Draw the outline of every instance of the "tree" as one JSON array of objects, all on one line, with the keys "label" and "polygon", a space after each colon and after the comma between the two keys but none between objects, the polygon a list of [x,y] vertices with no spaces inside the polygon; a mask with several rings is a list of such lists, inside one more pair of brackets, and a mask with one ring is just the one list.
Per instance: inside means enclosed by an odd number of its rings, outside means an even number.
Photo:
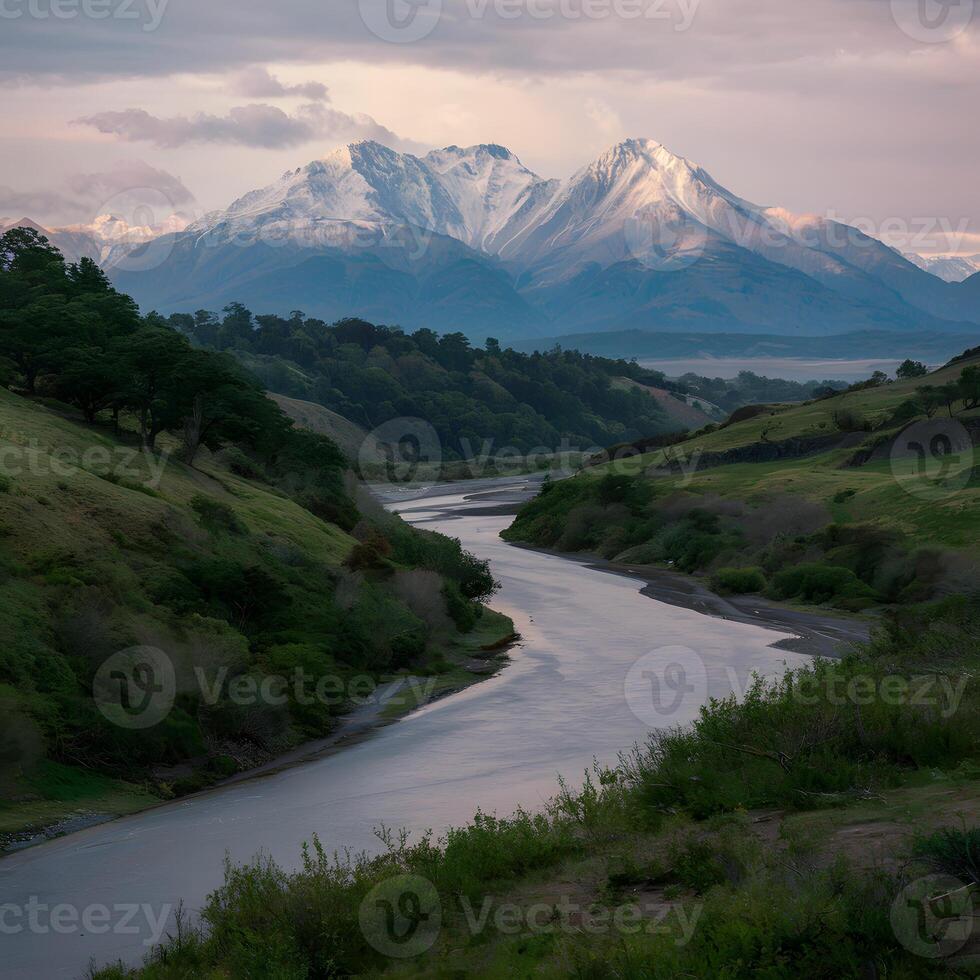
[{"label": "tree", "polygon": [[64,344],[65,334],[70,334],[72,316],[67,307],[68,279],[64,262],[59,252],[41,235],[32,229],[19,227],[8,230],[0,239],[0,354],[14,364],[22,376],[28,393],[34,395],[38,376],[48,363],[52,355]]},{"label": "tree", "polygon": [[957,384],[960,397],[964,402],[964,410],[971,410],[980,406],[980,367],[972,366],[964,369]]},{"label": "tree", "polygon": [[81,311],[98,325],[97,332],[102,339],[133,332],[139,324],[139,310],[132,298],[116,291],[101,268],[91,258],[83,257],[79,262],[71,265],[67,269],[68,297],[73,306],[77,304]]},{"label": "tree", "polygon": [[192,465],[202,445],[214,451],[229,442],[254,443],[263,426],[273,424],[279,411],[257,384],[245,378],[233,360],[228,356],[200,350],[193,350],[183,355],[180,362],[179,394],[176,398],[183,412],[183,455],[186,462]]},{"label": "tree", "polygon": [[205,310],[198,310],[193,316],[193,331],[198,342],[204,347],[217,347],[219,338],[220,324],[215,314]]},{"label": "tree", "polygon": [[126,379],[119,395],[120,404],[133,410],[139,420],[141,437],[145,449],[153,452],[157,436],[162,431],[175,428],[181,424],[185,415],[186,395],[182,399],[181,378],[181,363],[189,356],[191,349],[187,340],[168,327],[148,327],[122,341],[119,348],[120,362]]},{"label": "tree", "polygon": [[928,368],[921,362],[907,359],[896,369],[896,377],[900,380],[907,380],[922,377],[928,374]]},{"label": "tree", "polygon": [[839,389],[826,385],[822,385],[817,387],[813,390],[812,395],[815,400],[820,400],[836,396],[840,393]]},{"label": "tree", "polygon": [[934,416],[937,410],[946,404],[946,399],[945,394],[939,387],[935,386],[924,385],[916,387],[916,401],[923,413],[930,419]]},{"label": "tree", "polygon": [[62,365],[53,384],[59,399],[79,407],[88,423],[94,422],[98,413],[107,408],[118,398],[125,385],[125,376],[120,362],[114,351],[91,347],[69,348],[63,352]]},{"label": "tree", "polygon": [[950,419],[954,414],[953,407],[956,402],[960,401],[962,396],[960,384],[958,381],[936,387],[937,394],[936,395],[947,408]]},{"label": "tree", "polygon": [[253,338],[254,328],[252,313],[241,303],[231,303],[223,309],[225,316],[220,328],[217,345],[221,350],[234,349],[250,349]]}]

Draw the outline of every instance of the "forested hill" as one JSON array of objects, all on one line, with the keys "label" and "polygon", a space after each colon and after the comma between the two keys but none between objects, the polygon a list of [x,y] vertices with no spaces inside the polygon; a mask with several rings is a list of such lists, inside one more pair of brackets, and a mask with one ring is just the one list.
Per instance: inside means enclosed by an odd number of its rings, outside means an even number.
[{"label": "forested hill", "polygon": [[370,501],[347,472],[349,463],[331,439],[296,427],[228,354],[194,348],[181,334],[140,314],[90,260],[69,265],[42,237],[17,228],[0,237],[0,851],[13,835],[43,831],[70,816],[126,812],[201,786],[332,731],[340,715],[392,677],[423,677],[431,692],[462,687],[488,672],[469,670],[474,656],[512,634],[510,621],[484,607],[496,586],[487,566],[446,536],[414,530]]},{"label": "forested hill", "polygon": [[201,347],[232,352],[273,392],[317,402],[368,430],[398,417],[423,419],[437,430],[445,458],[467,458],[473,450],[512,448],[524,453],[536,450],[586,449],[679,428],[657,402],[642,390],[628,390],[614,381],[624,377],[653,384],[661,378],[629,362],[556,349],[545,353],[524,354],[503,347],[490,337],[484,349],[473,348],[461,332],[441,335],[424,328],[409,335],[397,329],[350,318],[331,325],[296,312],[288,319],[270,315],[255,316],[241,304],[232,304],[220,316],[204,311],[191,315],[173,315],[165,321]]}]

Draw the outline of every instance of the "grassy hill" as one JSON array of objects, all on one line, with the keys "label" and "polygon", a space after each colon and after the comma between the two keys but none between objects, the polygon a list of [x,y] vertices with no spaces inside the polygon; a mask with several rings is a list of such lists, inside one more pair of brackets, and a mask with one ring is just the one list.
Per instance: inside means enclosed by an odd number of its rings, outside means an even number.
[{"label": "grassy hill", "polygon": [[298,425],[327,437],[337,444],[349,459],[356,460],[364,444],[368,434],[363,428],[319,404],[270,392],[270,396],[283,411]]},{"label": "grassy hill", "polygon": [[[920,403],[925,389],[941,393],[980,363],[975,354],[924,377],[869,386],[798,405],[755,406],[738,410],[727,423],[707,426],[687,438],[654,448],[644,443],[614,447],[575,479],[554,484],[523,510],[505,537],[569,551],[588,551],[631,564],[665,564],[683,571],[706,575],[720,591],[765,592],[773,598],[834,603],[853,610],[932,597],[969,588],[980,535],[980,488],[972,443],[980,440],[980,412],[970,396],[948,408],[931,406],[928,420]],[[913,444],[921,441],[926,463],[921,464]],[[943,455],[945,448],[964,450]]]},{"label": "grassy hill", "polygon": [[[769,441],[831,434],[837,431],[834,420],[843,410],[858,416],[876,432],[893,431],[897,426],[887,424],[901,404],[915,397],[917,388],[923,385],[942,385],[955,381],[966,367],[980,365],[980,353],[942,368],[922,378],[895,381],[875,387],[845,392],[835,396],[798,405],[774,405],[750,418],[697,435],[685,441],[680,448],[686,456],[698,451],[711,452],[731,449],[760,442],[764,436]],[[648,453],[636,459],[633,465],[650,466],[662,461],[663,453]],[[975,411],[957,411],[957,417],[976,415]]]},{"label": "grassy hill", "polygon": [[634,388],[645,391],[659,402],[670,420],[673,431],[684,431],[697,429],[711,422],[714,412],[716,416],[719,410],[710,403],[701,403],[696,397],[685,395],[676,398],[670,391],[626,378],[619,378],[613,383],[624,388]]},{"label": "grassy hill", "polygon": [[[348,707],[343,680],[360,673],[382,680],[411,673],[430,674],[441,688],[476,681],[486,670],[471,658],[511,633],[510,622],[486,609],[478,625],[467,599],[442,594],[468,560],[450,540],[414,532],[361,497],[356,507],[338,482],[336,505],[344,526],[313,513],[306,504],[302,470],[274,477],[235,449],[199,456],[193,468],[176,458],[177,440],[162,436],[159,454],[143,453],[134,433],[84,423],[68,406],[34,400],[0,389],[0,733],[0,837],[66,821],[66,827],[97,814],[129,812],[271,758],[297,744],[330,731]],[[174,707],[161,723],[145,730],[119,728],[102,715],[93,700],[93,682],[102,663],[135,645],[163,650],[174,665],[177,689]],[[329,703],[239,706],[229,700],[228,687],[237,678],[290,677],[301,668],[313,679],[335,677],[342,690]],[[216,703],[208,704],[195,670],[213,682],[224,667],[228,676]]]}]

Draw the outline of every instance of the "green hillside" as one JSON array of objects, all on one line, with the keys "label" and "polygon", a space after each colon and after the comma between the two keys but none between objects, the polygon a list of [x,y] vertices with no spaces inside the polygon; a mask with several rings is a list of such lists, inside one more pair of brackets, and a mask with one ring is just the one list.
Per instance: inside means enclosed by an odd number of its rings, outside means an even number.
[{"label": "green hillside", "polygon": [[297,427],[225,356],[196,351],[171,329],[141,319],[91,263],[66,267],[58,254],[33,235],[12,233],[0,240],[0,362],[7,371],[0,408],[0,837],[130,810],[196,789],[331,732],[345,713],[381,681],[412,674],[430,677],[434,692],[475,682],[493,668],[485,651],[511,636],[512,624],[483,605],[497,588],[487,567],[447,537],[414,530],[376,505],[358,486],[339,447],[323,436]]},{"label": "green hillside", "polygon": [[356,460],[363,447],[368,434],[364,429],[319,404],[278,394],[270,394],[278,406],[298,425],[327,437],[337,444],[350,460]]},{"label": "green hillside", "polygon": [[970,572],[980,539],[980,491],[973,444],[980,433],[979,355],[973,353],[927,376],[889,382],[883,379],[805,404],[745,407],[721,425],[708,425],[687,438],[615,446],[574,479],[547,486],[543,494],[524,508],[504,537],[568,551],[589,551],[629,564],[658,564],[709,576],[720,591],[765,592],[774,598],[826,602],[853,610],[922,599],[970,588]]},{"label": "green hillside", "polygon": [[[959,378],[964,368],[980,365],[980,354],[975,354],[963,360],[940,369],[924,377],[892,381],[886,384],[855,390],[803,404],[775,405],[747,420],[724,426],[688,439],[678,448],[683,456],[699,451],[714,452],[757,443],[764,438],[770,442],[802,437],[827,435],[838,431],[834,417],[845,411],[856,416],[855,422],[866,423],[872,433],[890,432],[922,413],[904,413],[898,424],[892,421],[900,405],[916,399],[916,389],[925,385],[936,387],[953,382]],[[636,459],[632,465],[646,467],[662,461],[663,453],[646,453]],[[978,414],[976,409],[965,409],[959,403],[956,413],[957,418]],[[617,467],[617,472],[629,472],[629,467]]]}]

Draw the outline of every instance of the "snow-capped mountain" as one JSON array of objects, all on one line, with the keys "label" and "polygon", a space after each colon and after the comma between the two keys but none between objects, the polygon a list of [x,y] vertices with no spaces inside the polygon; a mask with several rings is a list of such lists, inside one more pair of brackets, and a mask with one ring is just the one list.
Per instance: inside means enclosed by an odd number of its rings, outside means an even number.
[{"label": "snow-capped mountain", "polygon": [[146,306],[185,310],[241,299],[262,310],[302,308],[320,316],[363,315],[398,323],[511,335],[523,332],[565,332],[628,327],[823,334],[859,329],[958,329],[980,318],[964,296],[882,243],[839,222],[754,204],[727,190],[704,169],[649,139],[632,139],[619,143],[565,181],[543,180],[501,145],[451,146],[419,157],[367,141],[347,145],[196,221],[184,231],[166,237],[168,257],[154,269],[113,270],[114,256],[107,260],[112,276]]},{"label": "snow-capped mountain", "polygon": [[523,166],[516,156],[502,146],[488,144],[464,149],[454,146],[431,152],[423,159],[454,203],[461,219],[461,224],[444,226],[444,231],[475,249],[495,254],[525,226],[557,189],[559,181],[545,181]]},{"label": "snow-capped mountain", "polygon": [[947,282],[961,282],[980,271],[980,253],[968,256],[948,255],[925,256],[917,254],[906,254],[906,258],[920,268]]},{"label": "snow-capped mountain", "polygon": [[209,214],[189,227],[189,232],[204,236],[232,236],[248,233],[297,241],[340,238],[330,227],[349,225],[389,227],[408,226],[455,239],[477,250],[492,254],[496,238],[507,233],[515,216],[529,203],[549,194],[557,182],[546,182],[524,167],[512,153],[494,144],[461,149],[455,145],[420,158],[396,152],[376,142],[362,141],[338,149],[326,157],[283,175],[276,183],[238,199],[226,211]]},{"label": "snow-capped mountain", "polygon": [[31,228],[43,235],[60,250],[66,261],[75,263],[84,257],[108,266],[130,252],[132,248],[155,240],[164,235],[180,232],[186,227],[187,221],[177,215],[172,215],[160,224],[153,226],[132,225],[116,215],[106,214],[98,216],[90,224],[78,224],[46,228],[27,217],[16,220],[0,217],[0,235],[13,227]]}]

